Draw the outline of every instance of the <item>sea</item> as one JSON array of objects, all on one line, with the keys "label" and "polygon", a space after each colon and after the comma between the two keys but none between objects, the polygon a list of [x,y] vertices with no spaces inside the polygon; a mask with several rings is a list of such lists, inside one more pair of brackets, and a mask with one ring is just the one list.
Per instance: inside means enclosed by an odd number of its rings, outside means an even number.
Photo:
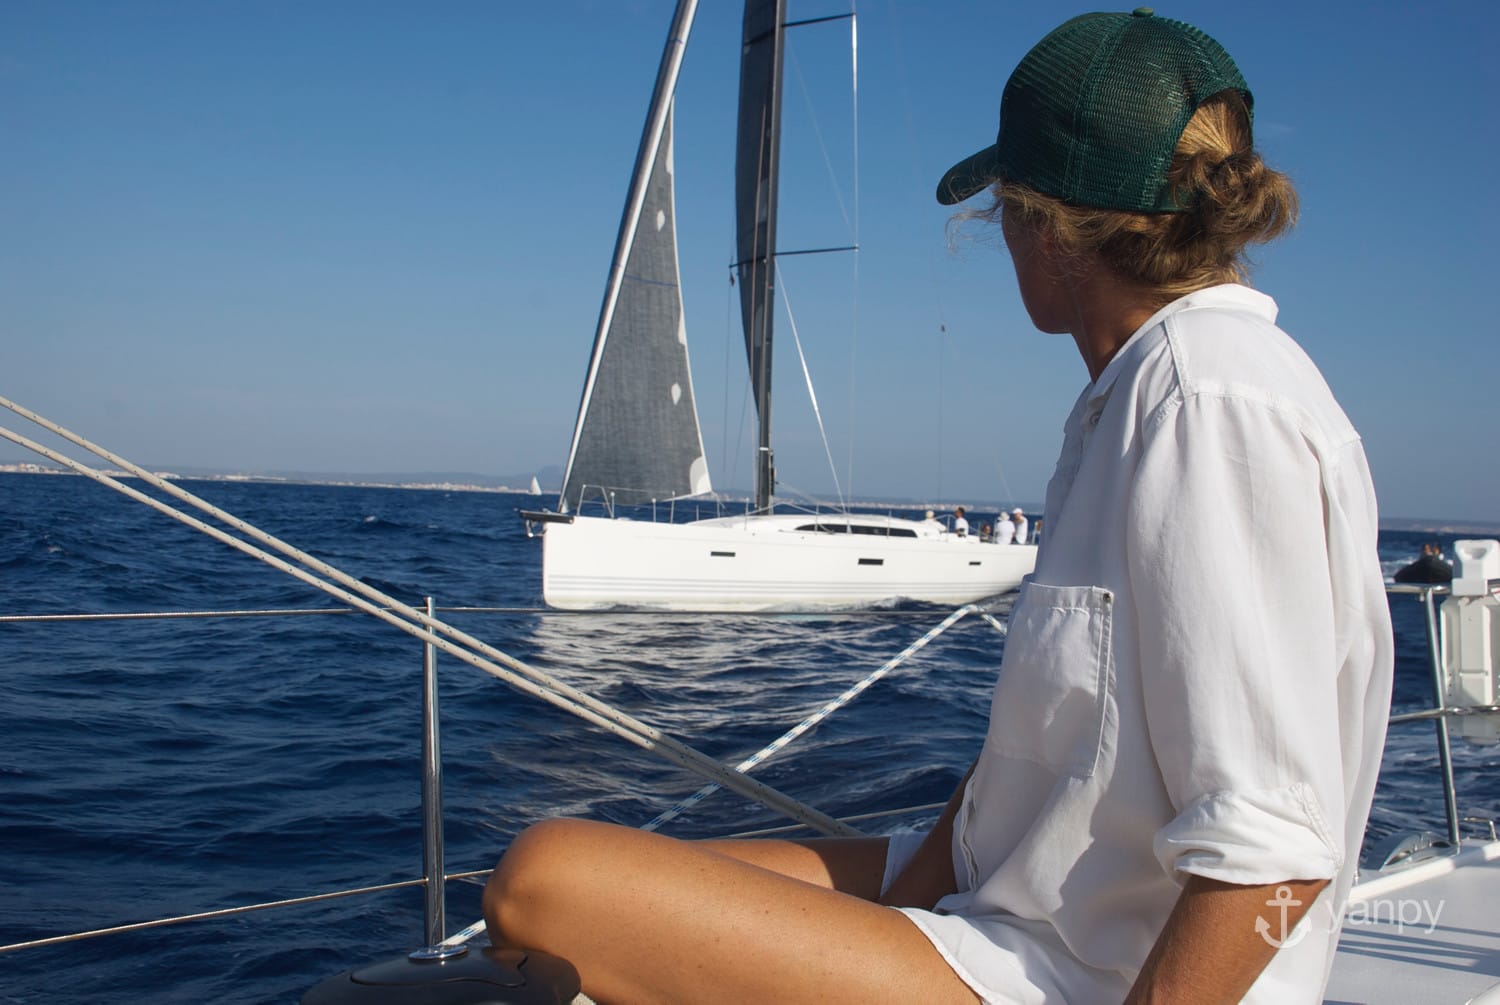
[{"label": "sea", "polygon": [[[0,947],[67,934],[414,880],[422,874],[422,642],[104,486],[74,476],[0,473]],[[181,483],[195,494],[409,605],[433,601],[444,620],[725,762],[737,762],[845,691],[939,623],[949,611],[912,605],[852,615],[569,614],[541,608],[540,540],[528,537],[518,511],[544,500],[511,493],[213,480]],[[423,889],[411,886],[0,953],[0,1003],[295,1002],[312,986],[347,969],[402,956],[424,944]],[[446,865],[449,874],[485,870],[526,824],[561,813],[640,825],[701,787],[698,778],[444,654],[437,657]],[[965,618],[755,772],[760,780],[838,817],[943,801],[978,750],[1004,636],[979,617]],[[1443,829],[1444,811],[1433,725],[1393,726],[1366,848],[1404,831]],[[1398,652],[1394,708],[1415,710],[1432,704],[1423,606],[1410,596],[1391,597]],[[1500,750],[1455,741],[1452,757],[1464,816],[1500,817]],[[777,826],[776,814],[720,791],[662,829],[692,838]],[[1451,555],[1454,532],[1383,531],[1379,551],[1388,576],[1434,539]],[[445,900],[449,934],[478,919],[482,876],[449,882]],[[209,616],[17,621],[21,615],[213,613]],[[860,824],[875,832],[922,822],[919,811]]]}]

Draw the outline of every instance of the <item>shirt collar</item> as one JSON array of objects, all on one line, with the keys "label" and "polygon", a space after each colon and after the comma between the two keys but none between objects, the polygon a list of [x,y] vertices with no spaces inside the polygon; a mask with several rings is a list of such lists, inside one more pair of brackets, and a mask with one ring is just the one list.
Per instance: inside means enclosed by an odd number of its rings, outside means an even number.
[{"label": "shirt collar", "polygon": [[1164,306],[1144,322],[1119,349],[1099,377],[1084,392],[1089,410],[1096,413],[1101,410],[1120,374],[1133,365],[1135,358],[1142,354],[1153,341],[1147,334],[1163,325],[1170,316],[1187,309],[1204,307],[1249,312],[1274,325],[1278,310],[1274,300],[1268,295],[1239,284],[1222,284],[1191,292]]}]

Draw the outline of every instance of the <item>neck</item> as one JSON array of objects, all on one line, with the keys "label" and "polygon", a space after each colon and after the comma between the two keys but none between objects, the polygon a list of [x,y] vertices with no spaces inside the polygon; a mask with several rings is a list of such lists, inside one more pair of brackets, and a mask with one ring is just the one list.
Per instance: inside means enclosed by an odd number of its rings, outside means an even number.
[{"label": "neck", "polygon": [[1091,380],[1096,380],[1126,341],[1167,301],[1160,292],[1149,287],[1124,280],[1098,264],[1075,274],[1070,288],[1073,304],[1073,318],[1069,330],[1088,369]]}]

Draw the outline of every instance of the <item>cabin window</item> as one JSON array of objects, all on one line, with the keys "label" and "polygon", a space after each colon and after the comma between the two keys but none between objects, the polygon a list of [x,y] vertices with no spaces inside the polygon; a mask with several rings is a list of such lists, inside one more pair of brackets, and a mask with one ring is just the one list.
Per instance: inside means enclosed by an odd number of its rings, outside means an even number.
[{"label": "cabin window", "polygon": [[901,528],[894,528],[857,524],[852,526],[852,532],[856,534],[915,538],[917,534],[913,530]]},{"label": "cabin window", "polygon": [[817,523],[802,525],[796,528],[799,531],[839,534],[848,534],[911,538],[918,537],[916,531],[905,528],[892,528],[870,525],[838,523]]}]

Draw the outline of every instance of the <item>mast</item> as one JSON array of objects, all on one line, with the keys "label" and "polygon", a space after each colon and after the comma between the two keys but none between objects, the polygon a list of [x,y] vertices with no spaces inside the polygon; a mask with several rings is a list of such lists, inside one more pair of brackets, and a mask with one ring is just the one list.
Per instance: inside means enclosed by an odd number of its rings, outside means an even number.
[{"label": "mast", "polygon": [[775,473],[771,441],[771,394],[777,189],[781,115],[781,96],[786,0],[747,0],[744,11],[738,135],[736,157],[737,267],[749,371],[759,420],[754,485],[756,511],[769,511],[775,487]]}]

